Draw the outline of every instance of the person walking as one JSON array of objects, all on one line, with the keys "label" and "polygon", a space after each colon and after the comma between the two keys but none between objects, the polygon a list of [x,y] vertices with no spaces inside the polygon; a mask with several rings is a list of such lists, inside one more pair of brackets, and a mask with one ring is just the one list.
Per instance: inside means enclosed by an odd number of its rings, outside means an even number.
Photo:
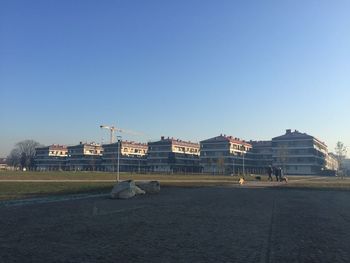
[{"label": "person walking", "polygon": [[282,181],[282,180],[284,177],[284,172],[282,168],[282,167],[279,168],[280,172],[279,170],[279,177],[281,183]]},{"label": "person walking", "polygon": [[278,173],[279,175],[279,169],[277,167],[273,167],[273,171],[276,178],[276,180],[277,182],[279,178]]},{"label": "person walking", "polygon": [[282,181],[283,171],[281,167],[279,167],[278,170],[278,181],[282,182],[280,181]]},{"label": "person walking", "polygon": [[268,180],[271,181],[273,181],[272,175],[273,171],[272,167],[270,164],[267,169],[268,176]]}]

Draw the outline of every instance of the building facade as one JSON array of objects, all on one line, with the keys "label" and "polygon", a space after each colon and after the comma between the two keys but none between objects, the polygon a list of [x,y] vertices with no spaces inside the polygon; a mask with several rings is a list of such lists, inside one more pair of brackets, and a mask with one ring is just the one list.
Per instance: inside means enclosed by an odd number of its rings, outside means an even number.
[{"label": "building facade", "polygon": [[147,159],[147,154],[148,148],[147,144],[133,142],[127,141],[120,141],[115,143],[103,145],[102,165],[102,170],[110,172],[115,172],[118,168],[118,154],[119,156],[119,171],[124,172],[148,172]]},{"label": "building facade", "polygon": [[305,133],[302,133],[296,130],[293,133],[289,128],[284,135],[276,137],[272,139],[272,152],[273,166],[278,167],[282,167],[285,173],[285,174],[300,175],[320,175],[327,165],[328,150],[326,144],[314,137]]},{"label": "building facade", "polygon": [[197,173],[201,171],[199,163],[200,148],[198,143],[187,142],[178,139],[161,137],[161,141],[151,142],[148,143],[148,154],[147,161],[150,171],[155,172],[178,173]]},{"label": "building facade", "polygon": [[67,146],[63,145],[58,145],[54,144],[49,146],[36,148],[35,161],[36,170],[41,171],[53,171],[66,170],[66,159],[68,155],[68,151]]},{"label": "building facade", "polygon": [[[119,172],[152,172],[175,173],[196,173],[219,174],[265,174],[268,166],[281,167],[287,175],[335,175],[337,170],[341,170],[337,158],[333,153],[329,153],[325,143],[310,135],[288,129],[285,134],[274,138],[270,141],[245,141],[231,136],[221,135],[196,143],[183,141],[178,139],[161,137],[161,140],[146,144],[128,141],[120,141],[116,143],[102,145],[94,143],[81,143],[75,146],[53,145],[36,148],[35,162],[37,170],[43,171],[58,170],[83,171],[117,171],[119,162]],[[4,169],[5,164],[0,164],[0,168]]]},{"label": "building facade", "polygon": [[325,169],[334,171],[338,171],[339,169],[339,163],[337,157],[334,153],[328,153],[327,157],[326,158],[326,165]]},{"label": "building facade", "polygon": [[270,141],[252,141],[248,142],[252,145],[252,150],[248,153],[254,161],[253,160],[252,173],[257,174],[266,174],[267,172],[267,168],[272,165],[272,142]]},{"label": "building facade", "polygon": [[74,171],[97,171],[101,170],[101,166],[102,160],[103,149],[101,145],[96,143],[81,143],[74,146],[67,146],[68,152],[66,166],[67,170]]},{"label": "building facade", "polygon": [[252,150],[252,145],[244,141],[237,138],[231,136],[221,135],[216,137],[201,141],[200,144],[200,163],[204,173],[217,174],[233,174],[246,173],[251,172],[254,166],[254,162],[253,155],[247,154]]},{"label": "building facade", "polygon": [[345,174],[346,176],[350,176],[350,159],[345,159],[342,164],[344,171],[345,169]]}]

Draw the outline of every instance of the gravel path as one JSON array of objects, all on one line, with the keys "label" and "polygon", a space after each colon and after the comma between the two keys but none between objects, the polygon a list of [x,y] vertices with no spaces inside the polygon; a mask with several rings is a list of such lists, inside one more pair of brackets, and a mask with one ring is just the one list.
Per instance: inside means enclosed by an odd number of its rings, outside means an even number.
[{"label": "gravel path", "polygon": [[0,262],[192,262],[350,262],[350,192],[344,191],[283,189],[285,188],[240,188],[224,187],[190,188],[170,188],[163,188],[161,194],[141,196],[131,200],[111,200],[104,196],[93,196],[71,200],[66,199],[53,202],[31,203],[19,205],[0,206]]}]

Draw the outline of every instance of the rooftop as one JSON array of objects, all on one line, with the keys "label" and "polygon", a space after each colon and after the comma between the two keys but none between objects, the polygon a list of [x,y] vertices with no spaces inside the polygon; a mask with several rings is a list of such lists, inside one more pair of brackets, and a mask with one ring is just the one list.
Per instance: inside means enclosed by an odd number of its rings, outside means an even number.
[{"label": "rooftop", "polygon": [[292,131],[291,129],[287,129],[285,134],[283,135],[272,138],[272,140],[277,140],[294,139],[304,139],[308,138],[310,139],[314,139],[325,146],[327,145],[322,141],[313,136],[310,135],[306,133],[302,133],[297,130]]},{"label": "rooftop", "polygon": [[88,142],[83,143],[83,142],[78,143],[80,144],[68,146],[67,148],[78,147],[84,146],[88,146],[101,147],[101,144],[94,142],[86,143]]},{"label": "rooftop", "polygon": [[186,141],[178,139],[172,138],[174,137],[170,137],[164,138],[166,137],[162,136],[160,141],[150,142],[152,144],[163,144],[161,143],[169,144],[173,144],[182,146],[193,147],[199,147],[199,145],[200,144],[189,141]]},{"label": "rooftop", "polygon": [[[124,140],[120,142],[125,145],[138,146],[143,147],[147,147],[147,144],[146,143],[142,143],[133,141]],[[104,148],[106,145],[107,147],[110,146],[114,146],[118,145],[118,142],[114,142],[116,143],[107,144],[103,144]]]},{"label": "rooftop", "polygon": [[244,140],[242,140],[239,138],[231,136],[227,136],[224,134],[225,135],[219,134],[221,135],[205,140],[201,141],[201,143],[205,142],[222,141],[228,141],[235,144],[250,146],[251,147],[252,145]]}]

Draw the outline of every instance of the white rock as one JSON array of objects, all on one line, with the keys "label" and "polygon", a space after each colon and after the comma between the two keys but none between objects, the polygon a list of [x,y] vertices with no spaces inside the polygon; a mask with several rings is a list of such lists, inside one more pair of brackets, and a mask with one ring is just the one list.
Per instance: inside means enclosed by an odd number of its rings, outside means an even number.
[{"label": "white rock", "polygon": [[131,188],[127,188],[129,189],[126,189],[118,193],[116,198],[121,199],[128,199],[134,197],[136,195],[135,190],[134,192]]},{"label": "white rock", "polygon": [[136,185],[147,193],[153,194],[161,192],[160,191],[160,185],[159,181],[139,181],[135,183],[137,184]]},{"label": "white rock", "polygon": [[113,188],[111,192],[111,198],[116,199],[114,198],[124,199],[128,199],[140,194],[145,194],[145,191],[144,191],[135,185],[135,182],[132,180],[127,180],[129,181],[118,182]]}]

